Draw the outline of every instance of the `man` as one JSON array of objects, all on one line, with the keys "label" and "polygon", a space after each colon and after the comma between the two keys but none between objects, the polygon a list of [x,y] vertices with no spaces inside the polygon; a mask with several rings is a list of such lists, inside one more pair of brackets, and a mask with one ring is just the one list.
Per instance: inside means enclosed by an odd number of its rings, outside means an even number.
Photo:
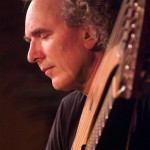
[{"label": "man", "polygon": [[[113,14],[111,9],[113,2],[96,0],[51,0],[32,0],[27,12],[25,26],[25,39],[30,42],[30,46],[28,54],[28,61],[32,63],[37,63],[42,71],[52,80],[52,84],[55,89],[65,91],[72,90],[76,90],[63,99],[58,110],[50,135],[46,149],[47,150],[67,150],[71,149],[75,136],[80,117],[86,97],[98,67],[100,66],[112,27],[113,21],[110,19],[116,16],[114,12]],[[98,149],[104,150],[109,149],[113,150],[114,149],[118,150],[123,148],[122,139],[119,141],[120,134],[115,142],[111,142],[111,139],[103,137],[101,142],[103,146],[99,143]],[[114,145],[118,142],[118,146]]]}]

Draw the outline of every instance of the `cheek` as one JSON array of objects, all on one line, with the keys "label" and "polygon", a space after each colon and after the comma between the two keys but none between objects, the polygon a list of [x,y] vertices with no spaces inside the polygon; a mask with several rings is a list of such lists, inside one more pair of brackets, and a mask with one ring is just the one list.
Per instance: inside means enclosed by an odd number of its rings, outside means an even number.
[{"label": "cheek", "polygon": [[46,56],[45,63],[47,63],[47,65],[54,65],[56,67],[55,71],[57,74],[61,74],[65,72],[69,72],[70,64],[71,66],[70,55],[71,57],[70,52],[67,52],[67,46],[63,46],[66,44],[64,44],[58,40],[56,41],[58,42],[54,42],[57,40],[49,40],[51,41],[43,42],[43,49]]},{"label": "cheek", "polygon": [[47,57],[48,62],[52,62],[55,66],[56,64],[57,72],[62,73],[64,73],[72,78],[75,78],[76,73],[77,75],[78,69],[82,66],[80,66],[84,58],[83,57],[84,52],[84,48],[82,44],[80,39],[79,39],[77,35],[76,34],[73,38],[71,35],[73,34],[69,34],[66,36],[67,35],[54,36],[48,40],[44,42],[43,43],[43,48]]},{"label": "cheek", "polygon": [[[71,43],[70,41],[70,44],[67,44],[62,48],[59,61],[59,65],[60,65],[62,70],[67,72],[71,77],[75,79],[76,77],[79,73],[79,71],[83,70],[84,68],[84,66],[87,62],[87,52],[84,48],[80,43],[80,42],[75,41],[77,42],[73,42]],[[77,44],[78,42],[78,46]]]},{"label": "cheek", "polygon": [[49,63],[53,65],[58,66],[59,62],[60,62],[62,57],[63,57],[61,53],[62,53],[61,50],[62,52],[60,44],[58,42],[54,42],[56,41],[51,39],[46,41],[45,40],[42,44],[43,46],[43,50],[44,52],[46,57],[44,61],[46,62],[44,63]]}]

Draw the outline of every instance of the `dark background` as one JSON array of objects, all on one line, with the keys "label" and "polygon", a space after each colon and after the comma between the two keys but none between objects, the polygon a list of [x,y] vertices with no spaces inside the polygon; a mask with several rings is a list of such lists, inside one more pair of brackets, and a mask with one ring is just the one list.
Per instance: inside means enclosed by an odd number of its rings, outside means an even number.
[{"label": "dark background", "polygon": [[[24,3],[20,0],[5,0],[0,2],[0,150],[44,150],[47,140],[48,136],[56,111],[61,99],[66,93],[57,92],[53,89],[51,85],[51,81],[40,71],[37,65],[33,64],[29,64],[26,59],[27,54],[29,45],[23,40],[24,32],[24,23],[26,8],[26,6],[24,10]],[[150,50],[150,36],[147,36],[144,40],[146,44],[145,53],[145,57],[149,62]],[[149,65],[144,63],[143,63],[146,69],[149,70]],[[149,35],[149,29],[146,30],[147,35]]]},{"label": "dark background", "polygon": [[60,100],[64,93],[56,92],[51,86],[51,82],[39,69],[37,65],[33,64],[29,64],[26,59],[27,54],[29,45],[23,40],[24,32],[24,23],[26,8],[24,10],[24,3],[20,0],[5,0],[0,2],[0,150],[44,150],[45,148],[49,132]]}]

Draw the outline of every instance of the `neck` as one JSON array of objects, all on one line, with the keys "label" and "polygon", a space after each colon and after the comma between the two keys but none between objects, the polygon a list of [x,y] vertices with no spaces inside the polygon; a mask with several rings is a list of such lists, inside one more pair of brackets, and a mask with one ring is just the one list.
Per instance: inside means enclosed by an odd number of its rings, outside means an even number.
[{"label": "neck", "polygon": [[95,55],[94,61],[92,62],[92,66],[90,67],[86,82],[82,91],[85,95],[88,95],[91,85],[97,71],[97,70],[101,63],[104,53],[104,51],[100,51],[102,52],[97,52]]}]

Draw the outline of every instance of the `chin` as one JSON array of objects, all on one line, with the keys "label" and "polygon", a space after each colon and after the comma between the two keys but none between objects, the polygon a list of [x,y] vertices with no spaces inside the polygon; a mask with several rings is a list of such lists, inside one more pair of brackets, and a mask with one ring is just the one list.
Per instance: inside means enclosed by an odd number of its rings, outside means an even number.
[{"label": "chin", "polygon": [[61,91],[67,91],[74,90],[73,86],[69,86],[71,85],[73,85],[66,82],[60,82],[56,81],[58,82],[55,81],[55,83],[52,79],[52,84],[54,88],[55,89]]}]

